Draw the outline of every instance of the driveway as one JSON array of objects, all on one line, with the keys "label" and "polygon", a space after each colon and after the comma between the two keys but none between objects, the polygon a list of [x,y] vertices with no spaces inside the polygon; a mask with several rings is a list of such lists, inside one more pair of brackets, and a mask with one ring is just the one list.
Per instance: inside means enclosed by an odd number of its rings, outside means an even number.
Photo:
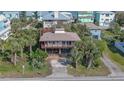
[{"label": "driveway", "polygon": [[124,72],[122,72],[120,68],[114,63],[109,59],[107,55],[103,54],[103,58],[101,58],[101,59],[106,66],[107,66],[111,73],[110,76],[124,76]]},{"label": "driveway", "polygon": [[58,62],[58,60],[51,60],[51,63],[50,61],[52,68],[52,75],[45,77],[48,78],[61,78],[74,77],[72,76],[67,74],[67,65],[63,60]]}]

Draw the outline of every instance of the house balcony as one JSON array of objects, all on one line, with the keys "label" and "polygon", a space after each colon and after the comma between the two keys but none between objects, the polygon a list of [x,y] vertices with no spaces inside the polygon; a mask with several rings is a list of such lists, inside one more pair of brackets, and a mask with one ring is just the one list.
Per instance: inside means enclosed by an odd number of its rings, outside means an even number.
[{"label": "house balcony", "polygon": [[75,46],[73,45],[41,45],[41,47],[42,49],[47,48],[71,48]]}]

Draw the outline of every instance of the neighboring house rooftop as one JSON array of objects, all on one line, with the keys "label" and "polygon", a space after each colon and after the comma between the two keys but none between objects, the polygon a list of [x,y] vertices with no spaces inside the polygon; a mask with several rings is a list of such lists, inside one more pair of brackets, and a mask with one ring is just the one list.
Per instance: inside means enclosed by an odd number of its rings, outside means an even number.
[{"label": "neighboring house rooftop", "polygon": [[104,14],[102,13],[106,14],[110,13],[115,14],[114,12],[110,11],[98,11],[95,13],[99,13]]},{"label": "neighboring house rooftop", "polygon": [[19,13],[19,11],[2,11],[2,13]]},{"label": "neighboring house rooftop", "polygon": [[35,11],[26,11],[26,16],[29,16],[27,17],[32,16],[32,13]]},{"label": "neighboring house rooftop", "polygon": [[[53,32],[49,32],[45,33],[40,37],[40,41],[79,41],[80,40],[79,36],[75,33],[71,32],[63,32],[63,29],[59,29],[58,28],[56,33],[56,30],[53,34]],[[61,31],[62,30],[62,33],[58,33],[58,31]]]},{"label": "neighboring house rooftop", "polygon": [[86,26],[90,29],[102,29],[102,28],[92,23],[86,23]]}]

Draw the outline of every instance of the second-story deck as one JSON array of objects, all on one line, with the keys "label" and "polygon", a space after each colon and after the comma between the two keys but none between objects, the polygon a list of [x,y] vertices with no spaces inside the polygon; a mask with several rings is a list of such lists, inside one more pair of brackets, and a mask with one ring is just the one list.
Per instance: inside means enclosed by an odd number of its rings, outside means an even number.
[{"label": "second-story deck", "polygon": [[54,45],[56,44],[52,45],[45,45],[41,44],[41,48],[71,48],[75,46],[73,45]]}]

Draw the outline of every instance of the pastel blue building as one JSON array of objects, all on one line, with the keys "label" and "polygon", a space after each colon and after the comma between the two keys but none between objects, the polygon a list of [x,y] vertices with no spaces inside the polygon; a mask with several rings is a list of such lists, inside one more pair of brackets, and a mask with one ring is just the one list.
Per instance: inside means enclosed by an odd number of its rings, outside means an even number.
[{"label": "pastel blue building", "polygon": [[18,14],[20,14],[19,11],[2,11],[1,14],[3,14],[7,19],[11,20],[15,18],[17,18],[18,19],[20,15]]},{"label": "pastel blue building", "polygon": [[8,38],[11,28],[10,24],[10,20],[5,17],[5,16],[0,14],[0,39],[4,40]]},{"label": "pastel blue building", "polygon": [[113,22],[115,17],[115,13],[110,11],[101,11],[97,12],[94,12],[95,17],[95,21],[99,26],[108,27],[109,27],[111,22]]}]

